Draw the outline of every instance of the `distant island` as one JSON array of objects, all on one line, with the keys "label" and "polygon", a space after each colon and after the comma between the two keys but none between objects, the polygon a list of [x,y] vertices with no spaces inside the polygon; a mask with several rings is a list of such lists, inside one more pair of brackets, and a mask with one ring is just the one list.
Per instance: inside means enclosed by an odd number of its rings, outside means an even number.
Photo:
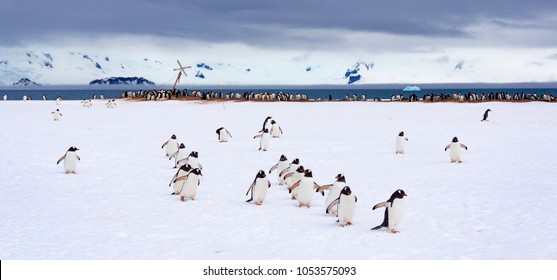
[{"label": "distant island", "polygon": [[39,84],[27,78],[21,78],[19,81],[12,84],[14,86],[39,86],[42,84]]},{"label": "distant island", "polygon": [[89,85],[155,85],[155,83],[142,77],[108,77],[110,78],[98,79],[94,80],[89,83]]}]

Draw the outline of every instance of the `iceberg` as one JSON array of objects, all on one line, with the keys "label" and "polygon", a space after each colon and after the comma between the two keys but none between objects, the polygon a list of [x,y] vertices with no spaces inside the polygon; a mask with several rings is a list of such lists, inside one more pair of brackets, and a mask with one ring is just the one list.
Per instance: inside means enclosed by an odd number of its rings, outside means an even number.
[{"label": "iceberg", "polygon": [[407,86],[402,90],[405,91],[421,91],[421,89],[417,86]]}]

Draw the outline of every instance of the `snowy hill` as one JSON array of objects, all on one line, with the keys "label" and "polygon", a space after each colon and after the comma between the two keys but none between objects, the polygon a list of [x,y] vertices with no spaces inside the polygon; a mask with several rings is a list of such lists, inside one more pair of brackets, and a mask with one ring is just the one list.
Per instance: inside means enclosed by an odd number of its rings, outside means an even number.
[{"label": "snowy hill", "polygon": [[156,84],[142,77],[109,77],[111,78],[98,79],[94,80],[89,83],[89,85],[154,85]]},{"label": "snowy hill", "polygon": [[13,86],[19,86],[23,87],[28,86],[40,86],[40,84],[34,82],[27,78],[22,78],[17,82],[13,83]]},{"label": "snowy hill", "polygon": [[[472,104],[438,103],[311,102],[305,103],[222,102],[202,103],[198,101],[135,102],[117,101],[117,108],[107,109],[102,101],[94,99],[92,108],[82,107],[79,101],[63,101],[59,107],[52,101],[0,101],[0,119],[4,120],[2,144],[6,147],[0,160],[0,237],[0,259],[382,259],[557,259],[557,222],[555,201],[557,197],[554,157],[557,134],[547,132],[557,126],[557,111],[551,103],[482,103]],[[338,173],[343,173],[349,186],[358,198],[354,225],[340,228],[333,217],[325,215],[325,197],[314,194],[312,208],[298,208],[284,187],[277,185],[277,171],[269,175],[272,185],[262,206],[246,203],[246,192],[259,169],[266,171],[277,162],[282,153],[291,161],[296,156],[304,167],[312,169],[316,183],[331,184]],[[167,185],[176,171],[160,147],[173,133],[185,144],[188,151],[198,151],[204,174],[195,201],[180,202]],[[370,210],[374,204],[384,201],[398,188],[405,189],[405,212],[397,234],[369,230],[383,221],[383,210]],[[271,140],[269,152],[258,151],[259,143],[254,137],[266,116],[272,116],[285,132],[280,138]],[[76,175],[66,175],[56,162],[70,146],[78,146],[80,158]],[[455,135],[468,147],[461,164],[451,164],[444,148]],[[409,138],[404,155],[395,155],[395,138],[401,130]],[[234,137],[227,143],[218,143],[215,129],[225,126]],[[59,122],[52,121],[51,112],[58,107],[63,115]],[[488,122],[479,122],[488,106],[492,111]]]}]

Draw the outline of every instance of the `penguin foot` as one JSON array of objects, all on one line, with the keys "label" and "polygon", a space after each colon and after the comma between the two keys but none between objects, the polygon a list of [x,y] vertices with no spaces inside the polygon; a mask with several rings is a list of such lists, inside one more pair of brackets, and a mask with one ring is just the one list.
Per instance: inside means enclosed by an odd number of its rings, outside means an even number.
[{"label": "penguin foot", "polygon": [[399,233],[399,231],[395,229],[391,229],[390,232],[394,234]]},{"label": "penguin foot", "polygon": [[299,202],[298,207],[300,207],[301,209],[302,205],[301,202],[300,204]]},{"label": "penguin foot", "polygon": [[292,196],[291,199],[292,200],[296,200],[296,197]]},{"label": "penguin foot", "polygon": [[352,222],[347,222],[347,225],[352,225]]},{"label": "penguin foot", "polygon": [[262,202],[256,202],[255,204],[258,206],[262,205]]},{"label": "penguin foot", "polygon": [[339,226],[344,228],[346,226],[343,224],[339,224],[341,225]]},{"label": "penguin foot", "polygon": [[72,174],[76,174],[75,170],[74,172],[73,170]]},{"label": "penguin foot", "polygon": [[65,174],[69,174],[69,171],[65,171]]},{"label": "penguin foot", "polygon": [[462,161],[458,161],[458,163],[462,163]]},{"label": "penguin foot", "polygon": [[180,201],[184,202],[185,200],[186,199],[182,196],[180,196]]}]

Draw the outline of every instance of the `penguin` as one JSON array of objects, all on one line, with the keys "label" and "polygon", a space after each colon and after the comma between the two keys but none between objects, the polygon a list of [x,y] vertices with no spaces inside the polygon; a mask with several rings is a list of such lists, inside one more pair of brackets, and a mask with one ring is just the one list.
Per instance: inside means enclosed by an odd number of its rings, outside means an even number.
[{"label": "penguin", "polygon": [[329,204],[326,210],[326,214],[330,214],[333,209],[338,209],[338,221],[341,227],[343,227],[346,225],[352,225],[352,220],[354,216],[356,208],[357,196],[353,195],[351,190],[349,186],[345,186],[340,192],[339,196]]},{"label": "penguin", "polygon": [[176,181],[177,178],[182,177],[187,177],[187,176],[192,169],[190,165],[188,164],[183,164],[176,173],[171,180],[169,184],[169,188],[174,182],[174,192],[170,195],[179,195],[185,181],[185,180]]},{"label": "penguin", "polygon": [[279,185],[283,185],[287,183],[286,182],[281,175],[282,172],[286,170],[288,170],[289,166],[288,159],[283,155],[281,155],[279,159],[279,162],[270,168],[269,173],[270,175],[274,170],[278,170],[277,175],[278,179],[278,183]]},{"label": "penguin", "polygon": [[398,135],[396,141],[396,149],[395,153],[398,154],[404,154],[405,152],[405,141],[408,141],[408,138],[404,137],[404,133],[402,130]]},{"label": "penguin", "polygon": [[445,151],[450,148],[450,155],[451,163],[460,163],[462,162],[461,157],[461,148],[468,150],[467,146],[463,144],[459,143],[458,138],[454,137],[451,143],[445,147]]},{"label": "penguin", "polygon": [[260,146],[259,150],[266,151],[267,151],[271,137],[268,129],[264,129],[262,133],[255,136],[254,135],[254,139],[257,138],[261,138],[260,142]]},{"label": "penguin", "polygon": [[60,109],[57,109],[51,113],[53,115],[54,121],[59,121],[60,117],[61,115],[62,117],[62,115],[59,110]]},{"label": "penguin", "polygon": [[60,96],[59,95],[56,99],[56,105],[60,105],[62,100],[62,97]]},{"label": "penguin", "polygon": [[487,120],[488,116],[488,115],[491,110],[489,109],[487,109],[484,114],[483,117],[484,118],[480,121],[489,121]]},{"label": "penguin", "polygon": [[176,136],[173,134],[169,140],[162,144],[161,149],[163,149],[166,145],[166,152],[165,156],[167,156],[167,157],[175,153],[178,149],[178,144]]},{"label": "penguin", "polygon": [[265,129],[270,130],[271,128],[270,120],[273,118],[270,116],[268,116],[264,121],[262,128],[259,132],[264,132]]},{"label": "penguin", "polygon": [[44,94],[42,94],[42,97],[44,101],[48,100],[47,96]]},{"label": "penguin", "polygon": [[297,199],[299,189],[295,188],[293,188],[293,185],[298,182],[303,178],[305,174],[305,170],[303,166],[299,165],[294,172],[289,173],[284,176],[284,177],[287,181],[287,187],[291,196],[292,201]]},{"label": "penguin", "polygon": [[76,174],[76,170],[77,160],[80,160],[80,158],[76,153],[77,150],[79,150],[76,146],[71,146],[65,154],[65,155],[60,158],[57,162],[58,165],[63,159],[64,161],[64,168],[65,174],[67,174],[71,173]]},{"label": "penguin", "polygon": [[263,170],[260,170],[257,174],[253,182],[248,189],[246,193],[246,197],[251,191],[251,198],[245,201],[248,202],[255,201],[255,204],[259,206],[260,205],[262,204],[265,198],[267,193],[267,189],[271,187],[271,184]]},{"label": "penguin", "polygon": [[273,138],[277,138],[280,137],[281,134],[283,134],[283,132],[279,125],[277,124],[275,120],[271,120],[271,127],[270,131],[271,135]]},{"label": "penguin", "polygon": [[5,101],[9,100],[8,99],[7,95],[3,95],[3,100]]},{"label": "penguin", "polygon": [[385,227],[392,233],[398,233],[400,232],[394,228],[401,222],[404,210],[403,198],[408,195],[401,189],[397,189],[386,202],[382,202],[375,205],[372,209],[373,210],[383,207],[386,207],[384,215],[384,219],[381,224],[371,229],[372,230],[376,230]]},{"label": "penguin", "polygon": [[192,151],[186,158],[179,161],[176,163],[179,165],[186,163],[187,163],[193,168],[197,168],[201,170],[202,169],[202,165],[199,163],[198,156],[198,152],[196,151]]},{"label": "penguin", "polygon": [[231,134],[228,131],[228,130],[223,127],[221,127],[217,129],[216,132],[217,133],[219,142],[228,142],[229,138],[232,138]]},{"label": "penguin", "polygon": [[289,191],[290,193],[295,190],[298,189],[297,199],[298,203],[298,207],[307,206],[305,207],[310,208],[313,196],[313,189],[321,187],[316,183],[315,184],[313,177],[311,169],[305,169],[303,178],[297,182],[292,186]]},{"label": "penguin", "polygon": [[298,168],[300,164],[300,160],[297,158],[295,158],[290,164],[288,168],[289,169],[284,170],[280,173],[279,174],[279,178],[280,178],[284,181],[288,188],[289,187],[294,183],[291,182],[292,180],[291,176],[290,178],[289,178],[285,176],[289,173],[295,172],[297,168]]},{"label": "penguin", "polygon": [[200,178],[203,176],[201,170],[198,168],[194,168],[185,176],[177,177],[173,182],[178,182],[183,180],[184,182],[182,186],[178,191],[180,196],[180,200],[183,202],[187,198],[192,199],[190,200],[195,200],[197,192],[197,189],[200,183]]},{"label": "penguin", "polygon": [[337,214],[337,206],[329,207],[332,202],[339,197],[340,194],[342,190],[346,185],[346,183],[345,176],[341,173],[335,177],[336,181],[332,184],[323,185],[316,190],[316,192],[319,192],[324,193],[324,190],[329,190],[328,197],[327,195],[325,206],[327,207],[326,212],[327,214],[331,213],[333,214]]},{"label": "penguin", "polygon": [[184,160],[187,158],[188,154],[188,153],[184,144],[185,143],[181,143],[176,152],[169,156],[169,160],[173,158],[175,159],[175,164],[173,168],[177,168],[183,165],[185,162]]}]

